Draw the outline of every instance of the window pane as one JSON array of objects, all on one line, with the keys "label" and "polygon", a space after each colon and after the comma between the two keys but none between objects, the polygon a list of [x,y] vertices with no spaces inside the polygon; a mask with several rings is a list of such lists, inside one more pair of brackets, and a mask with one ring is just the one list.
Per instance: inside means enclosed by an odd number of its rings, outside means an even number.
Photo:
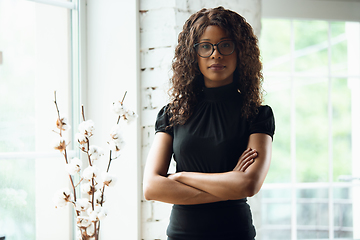
[{"label": "window pane", "polygon": [[291,89],[290,80],[287,78],[274,78],[268,77],[265,81],[264,87],[267,93],[265,97],[265,103],[272,107],[275,117],[276,126],[276,131],[274,138],[272,153],[272,159],[276,159],[276,161],[272,161],[269,172],[266,178],[266,183],[277,183],[281,182],[285,183],[291,181],[291,171],[288,170],[291,169],[290,141],[291,125],[290,117],[291,111]]},{"label": "window pane", "polygon": [[297,233],[297,239],[329,239],[329,233],[327,229],[328,228],[319,229],[319,227],[315,230],[310,229],[306,227],[299,227]]},{"label": "window pane", "polygon": [[297,223],[298,239],[319,239],[328,237],[329,222],[328,217],[329,217],[328,210],[328,189],[324,188],[318,189],[301,189],[297,190]]},{"label": "window pane", "polygon": [[328,72],[328,50],[327,52],[328,44],[328,23],[324,21],[294,21],[295,53],[294,51],[295,63],[295,72],[305,72],[315,74],[324,74]]},{"label": "window pane", "polygon": [[338,187],[334,189],[333,195],[334,197],[334,230],[335,230],[334,234],[335,238],[353,239],[353,223],[354,225],[353,216],[353,202],[355,203],[353,192],[355,190],[350,187]]},{"label": "window pane", "polygon": [[262,239],[273,240],[280,240],[291,239],[291,189],[275,189],[277,188],[271,189],[262,189],[262,216],[261,233]]},{"label": "window pane", "polygon": [[1,184],[0,193],[0,236],[6,233],[6,239],[35,239],[35,167],[34,160],[24,159],[0,159],[0,180]]},{"label": "window pane", "polygon": [[297,172],[297,180],[300,182],[323,182],[328,180],[328,93],[328,85],[326,79],[316,78],[297,78],[295,82],[296,94],[296,150]]},{"label": "window pane", "polygon": [[352,161],[351,140],[352,136],[351,109],[351,91],[349,88],[347,79],[334,78],[332,81],[332,113],[333,117],[332,122],[333,146],[333,180],[337,181],[341,180],[340,177],[345,175],[350,176],[352,175]]},{"label": "window pane", "polygon": [[350,203],[335,203],[334,206],[334,218],[335,234],[334,234],[336,238],[342,238],[353,239],[353,211],[352,204]]},{"label": "window pane", "polygon": [[347,44],[347,38],[350,37],[346,32],[346,23],[344,22],[333,22],[330,24],[331,28],[331,40],[332,44],[331,51],[331,70],[332,74],[348,74],[348,62],[347,51],[348,53]]},{"label": "window pane", "polygon": [[297,190],[297,198],[304,199],[328,199],[329,195],[328,192],[329,194],[328,188],[316,188],[312,189],[301,189]]},{"label": "window pane", "polygon": [[290,226],[286,229],[264,229],[262,236],[262,240],[286,240],[291,239],[291,233]]},{"label": "window pane", "polygon": [[3,56],[3,63],[0,67],[0,93],[0,126],[0,152],[31,151],[35,149],[34,140],[34,132],[35,124],[33,115],[34,111],[35,61],[36,51],[35,47],[36,41],[34,33],[36,31],[34,23],[35,13],[33,9],[33,4],[20,4],[20,1],[0,1],[0,21],[1,25],[0,44],[0,50]]},{"label": "window pane", "polygon": [[275,19],[263,19],[262,22],[262,28],[260,44],[261,51],[261,55],[263,59],[264,67],[264,72],[291,72],[290,49],[291,46],[290,41],[291,31],[291,26],[290,21]]}]

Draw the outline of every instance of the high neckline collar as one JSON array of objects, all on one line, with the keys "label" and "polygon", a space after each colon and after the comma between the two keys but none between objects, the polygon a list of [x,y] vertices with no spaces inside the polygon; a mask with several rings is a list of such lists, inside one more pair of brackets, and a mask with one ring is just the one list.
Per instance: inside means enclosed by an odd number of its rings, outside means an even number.
[{"label": "high neckline collar", "polygon": [[238,91],[237,84],[234,82],[231,83],[223,86],[211,88],[208,88],[204,86],[202,92],[203,98],[207,100],[214,100],[218,101],[227,100],[231,100],[235,98],[233,97],[238,97],[241,95]]}]

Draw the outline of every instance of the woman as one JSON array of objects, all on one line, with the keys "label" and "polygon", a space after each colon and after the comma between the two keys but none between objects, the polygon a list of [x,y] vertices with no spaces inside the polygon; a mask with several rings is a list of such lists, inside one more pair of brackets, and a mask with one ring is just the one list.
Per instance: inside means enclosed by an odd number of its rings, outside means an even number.
[{"label": "woman", "polygon": [[[274,133],[274,118],[270,106],[261,106],[262,100],[261,82],[262,78],[260,56],[257,40],[250,25],[237,13],[219,7],[212,9],[203,9],[191,16],[186,22],[179,36],[172,67],[173,73],[170,103],[161,109],[157,117],[155,128],[156,134],[147,161],[144,176],[144,195],[147,200],[155,200],[174,204],[167,232],[168,240],[211,240],[254,239],[255,235],[250,209],[245,198],[255,195],[260,189],[270,166],[272,138]],[[176,173],[169,175],[167,173],[171,157],[176,161]]]}]

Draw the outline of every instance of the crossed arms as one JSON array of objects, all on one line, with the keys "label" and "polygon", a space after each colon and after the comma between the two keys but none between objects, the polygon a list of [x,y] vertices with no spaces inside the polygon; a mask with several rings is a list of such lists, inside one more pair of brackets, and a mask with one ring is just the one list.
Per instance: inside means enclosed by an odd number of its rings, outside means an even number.
[{"label": "crossed arms", "polygon": [[143,187],[145,199],[150,200],[154,200],[168,203],[185,205],[190,204],[197,204],[239,199],[255,195],[260,189],[265,179],[270,165],[271,157],[272,140],[269,135],[260,133],[251,134],[248,143],[248,147],[239,159],[238,163],[233,171],[222,173],[208,173],[182,172],[174,174],[168,176],[167,172],[170,163],[172,151],[172,137],[166,133],[159,132],[155,136],[153,143],[148,156],[144,174],[144,180]]}]

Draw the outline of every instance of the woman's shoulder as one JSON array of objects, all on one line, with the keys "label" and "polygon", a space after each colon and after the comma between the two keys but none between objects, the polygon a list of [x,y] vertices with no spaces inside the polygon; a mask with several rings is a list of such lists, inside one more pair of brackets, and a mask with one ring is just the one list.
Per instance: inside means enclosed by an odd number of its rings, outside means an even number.
[{"label": "woman's shoulder", "polygon": [[171,136],[172,134],[172,127],[170,127],[170,117],[169,104],[168,104],[164,106],[158,112],[155,124],[155,132],[165,132],[170,134]]},{"label": "woman's shoulder", "polygon": [[169,102],[168,104],[165,105],[161,107],[158,113],[158,115],[161,115],[168,114],[170,106]]},{"label": "woman's shoulder", "polygon": [[168,124],[170,117],[171,119],[170,112],[170,104],[167,104],[160,108],[160,110],[158,112],[156,120],[157,122],[160,121],[166,121]]},{"label": "woman's shoulder", "polygon": [[258,109],[257,114],[251,122],[250,127],[250,133],[266,133],[273,137],[275,130],[275,121],[274,114],[271,107],[268,105],[262,105],[258,107]]},{"label": "woman's shoulder", "polygon": [[262,105],[258,107],[257,117],[272,116],[273,116],[273,112],[272,108],[268,105]]}]

